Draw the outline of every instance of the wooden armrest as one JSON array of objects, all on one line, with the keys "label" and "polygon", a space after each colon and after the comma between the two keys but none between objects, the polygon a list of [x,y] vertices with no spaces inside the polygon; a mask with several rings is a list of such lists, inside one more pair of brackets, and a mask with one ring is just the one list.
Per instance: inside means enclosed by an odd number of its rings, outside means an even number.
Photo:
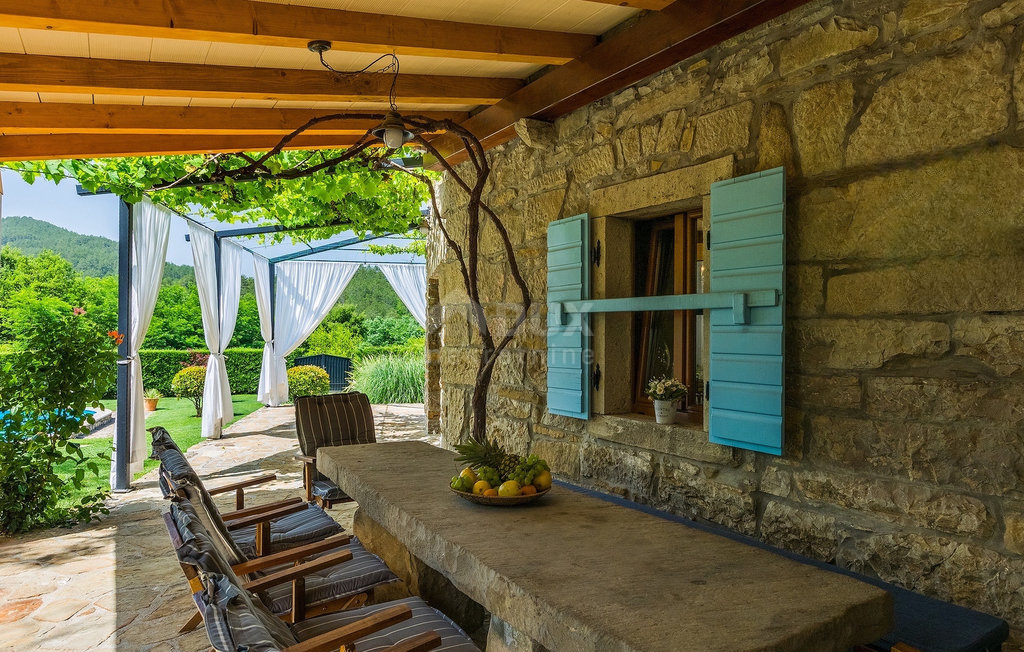
[{"label": "wooden armrest", "polygon": [[305,502],[299,501],[300,502],[273,509],[270,511],[232,520],[226,524],[228,530],[232,530],[255,525],[305,510],[308,506]]},{"label": "wooden armrest", "polygon": [[311,456],[299,454],[295,454],[294,458],[307,464],[315,464],[316,460],[316,456]]},{"label": "wooden armrest", "polygon": [[305,502],[299,497],[295,497],[284,500],[265,504],[227,513],[222,513],[221,516],[225,522],[271,511],[279,508]]},{"label": "wooden armrest", "polygon": [[252,478],[216,487],[207,491],[211,495],[217,495],[223,493],[234,491],[271,481],[276,479],[276,474],[270,473]]},{"label": "wooden armrest", "polygon": [[251,591],[260,591],[284,583],[290,582],[295,579],[304,577],[313,572],[341,564],[352,559],[352,552],[348,549],[324,556],[307,562],[295,565],[275,573],[260,578],[244,584],[244,588]]},{"label": "wooden armrest", "polygon": [[441,646],[442,641],[440,635],[436,632],[426,632],[389,647],[383,652],[426,652]]},{"label": "wooden armrest", "polygon": [[321,541],[299,546],[235,565],[233,569],[236,575],[242,575],[304,559],[351,543],[351,534],[338,534]]},{"label": "wooden armrest", "polygon": [[397,605],[397,606],[377,612],[355,622],[289,647],[285,648],[284,652],[335,652],[340,648],[366,636],[411,618],[411,608],[407,605]]}]

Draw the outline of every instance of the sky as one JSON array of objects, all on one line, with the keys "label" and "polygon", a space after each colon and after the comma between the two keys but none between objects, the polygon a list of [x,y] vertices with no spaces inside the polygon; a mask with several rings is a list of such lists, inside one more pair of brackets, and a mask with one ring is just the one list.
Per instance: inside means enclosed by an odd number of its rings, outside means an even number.
[{"label": "sky", "polygon": [[[101,236],[118,241],[118,199],[112,195],[90,196],[81,197],[77,195],[75,182],[70,180],[63,181],[59,185],[41,179],[32,184],[27,183],[18,175],[8,170],[0,170],[3,192],[0,209],[0,216],[27,216],[46,221],[78,233]],[[185,220],[177,219],[172,221],[167,260],[179,264],[192,265],[192,256],[190,246],[185,240],[187,229]],[[0,231],[0,245],[4,236]]]}]

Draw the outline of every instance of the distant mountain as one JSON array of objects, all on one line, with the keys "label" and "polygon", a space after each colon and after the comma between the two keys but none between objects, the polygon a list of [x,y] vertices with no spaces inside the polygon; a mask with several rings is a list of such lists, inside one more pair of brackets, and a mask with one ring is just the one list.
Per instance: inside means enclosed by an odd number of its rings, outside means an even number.
[{"label": "distant mountain", "polygon": [[[62,256],[71,262],[74,268],[85,276],[100,277],[117,275],[118,251],[117,242],[101,236],[83,235],[41,220],[23,216],[4,217],[0,226],[0,245],[9,245],[28,255],[34,255],[48,249]],[[194,282],[194,272],[191,266],[165,263],[164,284],[175,284]]]}]

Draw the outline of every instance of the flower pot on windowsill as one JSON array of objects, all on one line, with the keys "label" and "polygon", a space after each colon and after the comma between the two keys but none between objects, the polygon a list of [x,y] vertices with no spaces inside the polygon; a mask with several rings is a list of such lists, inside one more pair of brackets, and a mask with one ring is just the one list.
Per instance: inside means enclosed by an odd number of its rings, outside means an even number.
[{"label": "flower pot on windowsill", "polygon": [[144,404],[146,412],[152,412],[156,410],[160,398],[144,398]]},{"label": "flower pot on windowsill", "polygon": [[661,424],[670,424],[674,423],[675,417],[675,401],[669,400],[658,400],[653,400],[656,423]]}]

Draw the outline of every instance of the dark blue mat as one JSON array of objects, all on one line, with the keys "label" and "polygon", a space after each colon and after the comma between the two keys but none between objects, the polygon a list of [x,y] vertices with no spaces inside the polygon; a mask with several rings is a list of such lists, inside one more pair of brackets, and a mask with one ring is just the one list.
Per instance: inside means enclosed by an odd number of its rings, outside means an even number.
[{"label": "dark blue mat", "polygon": [[926,652],[997,652],[1009,635],[1009,627],[1006,621],[987,614],[918,594],[889,583],[769,545],[759,540],[719,526],[702,523],[626,499],[556,480],[559,486],[618,505],[762,549],[803,564],[851,577],[886,590],[894,597],[894,630],[872,645],[887,650],[900,641]]}]

